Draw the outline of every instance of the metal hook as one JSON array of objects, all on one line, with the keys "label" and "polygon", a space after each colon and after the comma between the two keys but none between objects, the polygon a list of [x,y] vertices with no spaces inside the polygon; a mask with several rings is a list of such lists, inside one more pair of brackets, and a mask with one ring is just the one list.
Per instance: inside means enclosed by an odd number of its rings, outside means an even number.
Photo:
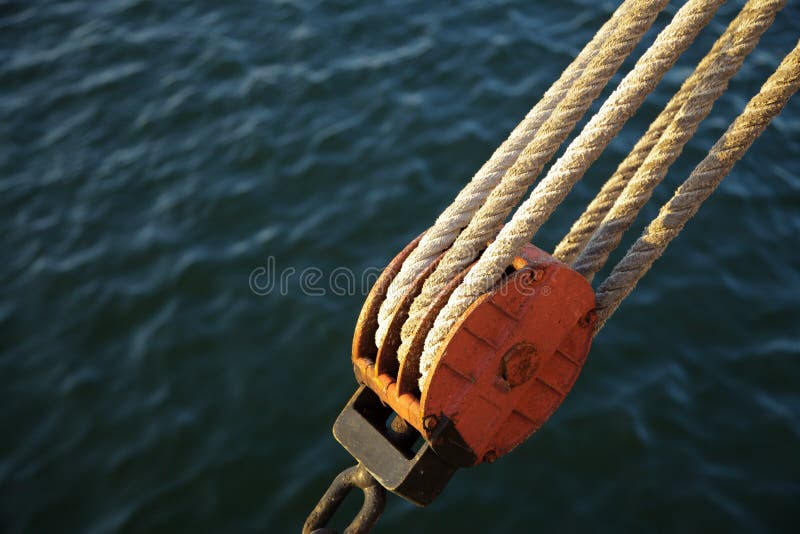
[{"label": "metal hook", "polygon": [[325,528],[351,490],[356,487],[361,489],[364,494],[364,502],[359,512],[348,527],[344,530],[343,534],[365,534],[371,530],[384,510],[386,499],[386,491],[362,465],[358,464],[343,471],[337,476],[308,517],[303,527],[302,534],[336,534],[333,530]]}]

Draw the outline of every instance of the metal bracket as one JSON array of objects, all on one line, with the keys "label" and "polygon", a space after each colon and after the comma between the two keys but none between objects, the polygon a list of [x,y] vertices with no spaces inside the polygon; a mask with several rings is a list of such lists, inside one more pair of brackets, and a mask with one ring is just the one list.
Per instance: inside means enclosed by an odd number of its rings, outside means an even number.
[{"label": "metal bracket", "polygon": [[[370,389],[362,385],[346,405],[334,424],[333,433],[338,442],[370,472],[383,487],[420,506],[430,504],[443,490],[458,467],[442,458],[436,451],[433,444],[421,438],[420,434],[398,416],[391,425],[388,424],[394,412]],[[437,441],[468,456],[470,449],[451,445],[461,440],[451,434],[456,431],[447,419],[441,419],[436,426]],[[411,439],[397,440],[397,422],[406,427],[406,434],[410,433]],[[418,440],[422,442],[418,450],[413,449]],[[471,465],[468,461],[475,458],[465,458],[465,465]]]}]

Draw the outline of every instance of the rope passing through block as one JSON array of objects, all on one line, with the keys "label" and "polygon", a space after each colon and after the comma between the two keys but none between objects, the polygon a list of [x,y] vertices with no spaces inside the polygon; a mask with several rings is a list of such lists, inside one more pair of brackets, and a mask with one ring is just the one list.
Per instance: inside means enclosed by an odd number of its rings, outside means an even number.
[{"label": "rope passing through block", "polygon": [[[501,196],[500,200],[491,203],[501,207],[479,217],[493,217],[498,222],[488,222],[489,227],[498,224],[506,217],[501,215],[503,210],[511,211],[525,188],[536,179],[539,171],[531,162],[534,155],[542,165],[550,158],[641,38],[667,3],[665,0],[626,0],[615,12],[514,130],[438,218],[417,247],[405,262],[391,284],[378,316],[379,324],[376,334],[376,344],[380,344],[388,327],[389,317],[398,306],[401,296],[407,293],[411,283],[449,248],[487,202],[489,195]],[[504,195],[494,192],[517,161],[529,163],[514,172],[525,185],[518,194],[506,184]],[[441,288],[431,282],[429,294],[421,295],[418,307],[429,304]],[[475,251],[468,247],[469,255],[465,264],[452,270],[450,274],[454,275],[473,260]],[[406,331],[413,330],[420,317],[413,312]],[[489,237],[475,236],[475,243],[484,243]]]},{"label": "rope passing through block", "polygon": [[665,108],[551,256],[530,244],[536,232],[712,17],[723,0],[688,0],[665,28],[505,225],[508,214],[666,3],[626,0],[497,152],[432,227],[395,257],[374,285],[361,312],[353,338],[352,361],[359,387],[334,424],[334,436],[360,463],[341,474],[310,517],[303,532],[321,532],[349,490],[357,486],[365,492],[365,505],[345,534],[368,532],[382,509],[384,487],[421,506],[433,501],[458,468],[493,462],[525,441],[551,417],[570,391],[584,365],[594,335],[754,141],[800,87],[800,42],[791,52],[596,291],[589,283],[645,203],[782,6],[786,0],[750,0]]},{"label": "rope passing through block", "polygon": [[[364,305],[354,335],[352,361],[360,389],[334,425],[335,438],[384,486],[416,504],[427,504],[438,494],[455,469],[494,461],[522,443],[554,413],[573,386],[585,362],[591,343],[595,320],[594,292],[588,282],[576,272],[531,244],[524,248],[500,283],[468,309],[452,329],[420,391],[418,359],[423,344],[417,342],[398,365],[399,327],[415,294],[421,288],[425,273],[413,282],[379,348],[374,346],[377,312],[398,267],[419,243],[419,237],[394,259],[378,279]],[[424,446],[416,450],[394,446],[387,435],[391,417],[400,418],[415,429]],[[443,305],[452,289],[445,288],[438,300]]]}]

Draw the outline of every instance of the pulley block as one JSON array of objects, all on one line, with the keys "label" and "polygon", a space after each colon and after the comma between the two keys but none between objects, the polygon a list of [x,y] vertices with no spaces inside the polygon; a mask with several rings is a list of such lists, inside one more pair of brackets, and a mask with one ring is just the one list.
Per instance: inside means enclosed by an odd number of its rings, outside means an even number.
[{"label": "pulley block", "polygon": [[420,388],[419,362],[426,337],[438,314],[472,266],[455,277],[439,294],[410,342],[401,349],[400,332],[412,303],[441,258],[437,259],[415,280],[391,318],[388,330],[378,347],[375,342],[378,311],[396,274],[419,242],[421,235],[392,260],[374,285],[359,316],[353,341],[352,361],[359,388],[338,417],[333,428],[334,436],[382,486],[417,504],[426,505],[434,500],[458,468],[493,462],[514,449],[540,428],[561,404],[576,381],[585,362],[591,344],[595,321],[595,301],[592,287],[583,276],[533,245],[526,245],[497,285],[473,303],[450,330]]}]

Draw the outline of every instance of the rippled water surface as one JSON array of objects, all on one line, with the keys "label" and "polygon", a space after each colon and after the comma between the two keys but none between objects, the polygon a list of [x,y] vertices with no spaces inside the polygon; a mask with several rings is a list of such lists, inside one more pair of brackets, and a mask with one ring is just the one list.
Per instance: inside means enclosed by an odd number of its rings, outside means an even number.
[{"label": "rippled water surface", "polygon": [[[355,386],[348,360],[352,329],[364,295],[306,295],[296,277],[266,297],[251,292],[249,274],[274,258],[276,269],[317,267],[327,276],[338,266],[357,271],[382,266],[439,213],[614,9],[615,2],[571,1],[372,2],[293,0],[280,1],[0,0],[0,280],[0,532],[294,532],[335,473],[352,462],[330,436],[330,425]],[[800,98],[794,99],[599,335],[583,374],[562,409],[529,443],[495,464],[459,472],[441,499],[426,510],[392,500],[379,532],[669,531],[673,532],[792,531],[800,500]],[[799,37],[800,5],[791,1],[674,167],[645,214],[652,216]],[[742,4],[727,4],[539,234],[536,243],[550,249]],[[640,232],[644,217],[623,244]]]}]

